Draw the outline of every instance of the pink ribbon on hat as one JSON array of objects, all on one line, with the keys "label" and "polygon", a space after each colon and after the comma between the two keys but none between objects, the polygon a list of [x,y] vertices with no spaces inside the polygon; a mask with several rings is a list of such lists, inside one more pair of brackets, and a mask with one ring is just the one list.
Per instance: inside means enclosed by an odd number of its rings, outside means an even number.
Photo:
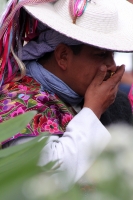
[{"label": "pink ribbon on hat", "polygon": [[88,2],[92,0],[70,0],[70,12],[73,19],[73,22],[75,25],[77,17],[80,17],[84,12],[86,8]]}]

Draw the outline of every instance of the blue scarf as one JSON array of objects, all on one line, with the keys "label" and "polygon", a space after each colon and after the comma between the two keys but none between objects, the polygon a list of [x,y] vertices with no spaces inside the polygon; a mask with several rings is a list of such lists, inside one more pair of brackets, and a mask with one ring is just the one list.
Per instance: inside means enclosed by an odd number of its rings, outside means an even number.
[{"label": "blue scarf", "polygon": [[71,105],[77,105],[82,101],[83,97],[80,96],[76,93],[67,85],[60,79],[53,74],[47,70],[41,65],[38,62],[34,61],[30,61],[32,62],[28,62],[26,66],[27,71],[26,72],[27,75],[33,78],[39,83],[41,84],[41,91],[48,91],[48,92],[56,94],[59,98],[65,102],[70,104]]}]

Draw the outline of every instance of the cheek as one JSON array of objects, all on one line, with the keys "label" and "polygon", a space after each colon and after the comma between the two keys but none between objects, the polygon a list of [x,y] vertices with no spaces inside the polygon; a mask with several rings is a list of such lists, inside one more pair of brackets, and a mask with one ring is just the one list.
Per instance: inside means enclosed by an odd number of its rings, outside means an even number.
[{"label": "cheek", "polygon": [[91,71],[91,75],[92,79],[95,77],[99,69],[99,67],[94,67]]},{"label": "cheek", "polygon": [[81,60],[83,61],[77,59],[73,64],[73,68],[70,69],[73,71],[71,71],[73,75],[73,80],[77,80],[78,78],[78,80],[82,85],[83,83],[83,87],[87,87],[91,82],[94,78],[100,66],[100,63],[95,61],[93,61],[97,59],[92,58],[88,60],[88,57],[83,57],[85,58]]},{"label": "cheek", "polygon": [[97,65],[90,65],[90,68],[89,66],[87,71],[86,69],[85,78],[86,79],[87,79],[88,84],[90,84],[96,75],[99,68],[99,66]]}]

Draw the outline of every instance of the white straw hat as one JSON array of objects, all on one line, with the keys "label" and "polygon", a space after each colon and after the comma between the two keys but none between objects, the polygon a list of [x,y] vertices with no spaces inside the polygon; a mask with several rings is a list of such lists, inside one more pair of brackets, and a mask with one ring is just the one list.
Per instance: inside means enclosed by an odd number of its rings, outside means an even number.
[{"label": "white straw hat", "polygon": [[133,5],[125,0],[94,0],[88,1],[86,8],[82,16],[78,17],[74,25],[72,18],[70,14],[70,10],[69,5],[71,0],[58,0],[54,3],[41,3],[37,5],[30,5],[24,6],[28,13],[29,13],[40,21],[59,32],[67,36],[80,41],[84,43],[96,46],[102,48],[118,51],[130,52],[133,51]]}]

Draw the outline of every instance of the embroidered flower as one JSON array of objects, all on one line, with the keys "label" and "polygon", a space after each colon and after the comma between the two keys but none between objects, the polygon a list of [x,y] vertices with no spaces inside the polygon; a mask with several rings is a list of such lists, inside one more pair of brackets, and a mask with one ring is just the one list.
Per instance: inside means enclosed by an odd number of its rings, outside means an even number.
[{"label": "embroidered flower", "polygon": [[52,105],[51,104],[50,109],[55,116],[59,116],[60,114],[59,107],[56,105]]},{"label": "embroidered flower", "polygon": [[44,124],[46,124],[47,120],[48,120],[46,116],[42,116],[40,119],[39,127],[40,125],[40,127]]},{"label": "embroidered flower", "polygon": [[67,126],[68,123],[72,120],[73,116],[70,114],[65,114],[62,119],[62,124],[63,126]]},{"label": "embroidered flower", "polygon": [[7,99],[3,101],[3,109],[2,107],[3,111],[7,111],[16,104],[15,103],[14,101],[11,101],[11,99]]},{"label": "embroidered flower", "polygon": [[58,126],[58,124],[50,120],[48,120],[47,123],[47,125],[45,125],[45,130],[50,132],[51,133],[55,133],[59,131]]},{"label": "embroidered flower", "polygon": [[17,96],[17,92],[15,91],[8,93],[8,97],[10,97],[12,99]]},{"label": "embroidered flower", "polygon": [[41,128],[41,127],[44,123],[45,125],[47,121],[47,118],[41,114],[37,114],[33,119],[33,125],[34,129]]},{"label": "embroidered flower", "polygon": [[41,93],[35,96],[37,100],[44,104],[45,103],[48,101],[49,101],[49,94],[48,94],[45,92],[41,92]]},{"label": "embroidered flower", "polygon": [[27,86],[22,85],[18,85],[18,88],[22,91],[27,91]]},{"label": "embroidered flower", "polygon": [[23,107],[19,107],[17,110],[10,114],[12,118],[21,114],[25,113],[25,111],[21,108]]},{"label": "embroidered flower", "polygon": [[[52,134],[63,134],[64,130],[65,130],[65,126],[72,118],[67,107],[64,104],[56,95],[52,94],[48,94],[48,92],[40,92],[40,85],[31,78],[27,77],[24,77],[21,81],[17,82],[12,82],[9,84],[4,85],[1,89],[4,91],[0,98],[0,102],[1,102],[0,106],[1,112],[0,122],[6,119],[22,114],[27,110],[37,110],[38,114],[34,117],[22,132],[17,134],[13,137],[8,139],[8,141],[12,140],[14,138],[18,138],[24,135],[24,134],[28,136],[36,136],[40,134],[42,132],[46,131]],[[16,102],[11,99],[16,99]],[[20,92],[22,88],[23,92]]]}]

